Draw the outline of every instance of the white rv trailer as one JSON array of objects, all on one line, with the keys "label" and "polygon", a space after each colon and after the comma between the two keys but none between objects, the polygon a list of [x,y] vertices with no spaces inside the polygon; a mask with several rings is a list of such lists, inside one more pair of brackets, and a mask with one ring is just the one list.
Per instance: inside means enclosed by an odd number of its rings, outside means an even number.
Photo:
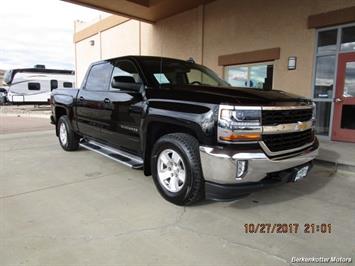
[{"label": "white rv trailer", "polygon": [[36,66],[33,68],[13,69],[6,72],[4,78],[4,83],[7,87],[7,101],[11,103],[20,104],[44,104],[49,102],[51,91],[58,88],[75,88],[74,79],[74,71],[68,70],[45,69],[45,66]]}]

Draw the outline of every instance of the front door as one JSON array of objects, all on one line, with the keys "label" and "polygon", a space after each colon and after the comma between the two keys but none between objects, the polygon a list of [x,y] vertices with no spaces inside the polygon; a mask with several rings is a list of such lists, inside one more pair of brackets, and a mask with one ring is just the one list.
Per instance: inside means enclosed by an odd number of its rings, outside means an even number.
[{"label": "front door", "polygon": [[333,126],[332,139],[340,141],[355,142],[355,53],[339,54],[337,77],[335,99],[335,106],[334,111]]}]

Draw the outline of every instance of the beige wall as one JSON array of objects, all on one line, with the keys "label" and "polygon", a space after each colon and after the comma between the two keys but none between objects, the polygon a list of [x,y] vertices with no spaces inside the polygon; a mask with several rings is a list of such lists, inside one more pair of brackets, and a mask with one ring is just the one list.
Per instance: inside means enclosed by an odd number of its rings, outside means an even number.
[{"label": "beige wall", "polygon": [[153,25],[144,23],[142,23],[142,33],[141,37],[142,53],[144,55],[152,55],[170,57],[183,59],[187,59],[192,56],[197,62],[201,62],[202,56],[202,7],[199,7],[174,16],[161,21]]},{"label": "beige wall", "polygon": [[[315,40],[315,30],[311,29],[307,29],[307,19],[309,15],[342,8],[355,5],[355,1],[351,0],[299,0],[295,1],[287,0],[275,0],[271,1],[261,0],[241,0],[237,1],[229,0],[219,0],[209,4],[205,8],[204,54],[204,64],[212,68],[221,75],[223,74],[223,68],[217,65],[218,56],[224,54],[243,52],[276,47],[281,47],[281,52],[280,59],[274,62],[274,88],[296,93],[305,96],[310,97],[312,92],[311,88]],[[297,56],[297,69],[292,71],[287,71],[287,61],[289,56]]]},{"label": "beige wall", "polygon": [[[81,86],[82,81],[88,67],[91,63],[100,60],[101,57],[100,52],[100,38],[99,34],[97,34],[85,40],[79,42],[75,44],[75,58],[76,64],[75,68],[76,74],[76,83],[78,87]],[[91,47],[90,42],[92,39],[95,43],[93,47],[92,45]]]},{"label": "beige wall", "polygon": [[[281,58],[274,62],[274,88],[280,89],[306,96],[311,96],[311,87],[315,40],[315,29],[307,29],[307,19],[309,15],[338,9],[355,5],[355,0],[275,0],[271,1],[263,0],[217,0],[203,7],[196,8],[160,21],[153,25],[131,20],[101,33],[101,58],[106,58],[131,54],[154,55],[186,59],[192,56],[197,62],[202,63],[215,70],[219,75],[223,76],[223,67],[218,66],[218,56],[222,55],[256,50],[277,47],[281,47]],[[97,60],[97,49],[84,44],[93,38],[88,38],[77,43],[77,63],[78,79],[81,79],[90,60]],[[287,60],[289,56],[297,56],[297,70],[287,71]]]},{"label": "beige wall", "polygon": [[102,46],[101,44],[102,54],[102,59],[106,59],[119,56],[130,55],[140,55],[139,42],[139,22],[134,20],[130,20],[126,22],[107,30],[103,31],[101,34]]}]

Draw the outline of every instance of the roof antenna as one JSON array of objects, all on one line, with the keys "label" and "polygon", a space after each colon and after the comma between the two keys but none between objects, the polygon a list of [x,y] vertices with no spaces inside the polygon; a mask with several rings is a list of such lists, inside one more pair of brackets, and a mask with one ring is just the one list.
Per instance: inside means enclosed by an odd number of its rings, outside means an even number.
[{"label": "roof antenna", "polygon": [[188,57],[190,58],[187,60],[187,62],[195,64],[195,62],[193,58],[192,57]]}]

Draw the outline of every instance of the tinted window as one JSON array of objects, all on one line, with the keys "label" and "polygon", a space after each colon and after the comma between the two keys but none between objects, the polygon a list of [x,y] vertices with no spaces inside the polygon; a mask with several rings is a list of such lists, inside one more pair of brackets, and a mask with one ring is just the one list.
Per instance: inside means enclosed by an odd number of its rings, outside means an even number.
[{"label": "tinted window", "polygon": [[[142,81],[138,71],[133,63],[129,61],[116,61],[114,64],[114,68],[112,74],[111,81],[112,81],[114,77],[122,76],[124,77],[128,77],[132,78],[132,83],[142,83]],[[129,81],[129,79],[125,79],[127,80],[128,83]],[[111,84],[110,83],[110,88],[112,88]],[[117,88],[114,89],[117,90]]]},{"label": "tinted window", "polygon": [[220,79],[213,71],[201,65],[195,64],[191,62],[178,60],[161,58],[162,59],[153,59],[151,58],[147,60],[142,60],[143,68],[147,77],[148,81],[154,84],[162,86],[164,85],[175,86],[187,85],[206,86],[229,86],[229,84]]},{"label": "tinted window", "polygon": [[188,83],[194,85],[201,85],[201,84],[213,86],[218,86],[218,82],[205,73],[197,69],[191,69],[191,71],[187,73],[187,75]]},{"label": "tinted window", "polygon": [[58,87],[58,81],[56,80],[50,80],[50,82],[51,92],[53,89],[57,89]]},{"label": "tinted window", "polygon": [[102,64],[94,65],[91,69],[89,74],[88,75],[85,87],[85,89],[89,90],[98,91],[102,91],[107,90],[109,85],[112,69],[112,65],[108,63],[104,63]]},{"label": "tinted window", "polygon": [[341,46],[341,50],[350,51],[351,51],[355,50],[355,26],[351,27],[344,28],[342,29]]},{"label": "tinted window", "polygon": [[73,83],[71,82],[63,82],[63,87],[66,88],[72,88],[73,87]]},{"label": "tinted window", "polygon": [[40,83],[37,83],[32,82],[28,83],[28,90],[40,90]]},{"label": "tinted window", "polygon": [[330,30],[319,32],[318,37],[318,52],[323,52],[336,51],[337,35],[337,29],[333,29],[335,30]]}]

